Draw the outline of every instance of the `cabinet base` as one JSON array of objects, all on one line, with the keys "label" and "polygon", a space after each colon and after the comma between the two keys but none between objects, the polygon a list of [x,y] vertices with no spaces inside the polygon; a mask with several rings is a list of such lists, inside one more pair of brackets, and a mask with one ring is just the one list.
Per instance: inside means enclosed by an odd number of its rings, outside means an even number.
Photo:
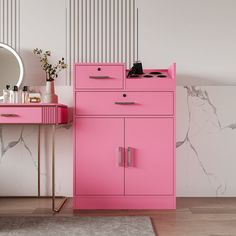
[{"label": "cabinet base", "polygon": [[174,196],[75,196],[73,199],[73,208],[76,209],[86,209],[90,210],[99,209],[154,209],[176,209],[176,197]]}]

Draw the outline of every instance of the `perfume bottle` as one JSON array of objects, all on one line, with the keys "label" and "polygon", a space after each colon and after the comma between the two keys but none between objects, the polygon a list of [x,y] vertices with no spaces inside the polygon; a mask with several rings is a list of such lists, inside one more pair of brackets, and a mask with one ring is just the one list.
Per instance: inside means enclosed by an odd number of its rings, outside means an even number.
[{"label": "perfume bottle", "polygon": [[3,102],[5,103],[9,103],[10,101],[10,85],[6,85],[6,87],[7,88],[3,89]]},{"label": "perfume bottle", "polygon": [[21,102],[24,103],[28,103],[29,101],[29,97],[28,86],[24,86],[21,94]]},{"label": "perfume bottle", "polygon": [[16,85],[15,87],[14,85],[13,90],[10,91],[10,103],[18,103],[19,101],[18,87]]}]

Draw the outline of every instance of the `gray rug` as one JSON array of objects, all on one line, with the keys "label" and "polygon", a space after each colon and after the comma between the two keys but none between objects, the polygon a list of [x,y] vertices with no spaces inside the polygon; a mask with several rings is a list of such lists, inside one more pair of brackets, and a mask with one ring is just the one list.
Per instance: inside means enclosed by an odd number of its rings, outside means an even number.
[{"label": "gray rug", "polygon": [[131,216],[103,217],[76,216],[72,217],[38,217],[33,216],[29,217],[0,217],[0,236],[55,236],[63,236],[67,235],[72,236],[155,236],[152,226],[150,218],[148,217]]}]

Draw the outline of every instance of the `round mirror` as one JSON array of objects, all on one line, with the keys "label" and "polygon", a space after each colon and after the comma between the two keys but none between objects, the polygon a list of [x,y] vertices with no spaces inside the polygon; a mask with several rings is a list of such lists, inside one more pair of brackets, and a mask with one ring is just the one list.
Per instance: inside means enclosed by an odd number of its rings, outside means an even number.
[{"label": "round mirror", "polygon": [[3,99],[3,89],[7,86],[5,85],[10,85],[12,89],[13,85],[17,85],[19,88],[21,84],[22,83],[24,70],[22,61],[20,57],[14,49],[6,44],[0,43],[0,99]]}]

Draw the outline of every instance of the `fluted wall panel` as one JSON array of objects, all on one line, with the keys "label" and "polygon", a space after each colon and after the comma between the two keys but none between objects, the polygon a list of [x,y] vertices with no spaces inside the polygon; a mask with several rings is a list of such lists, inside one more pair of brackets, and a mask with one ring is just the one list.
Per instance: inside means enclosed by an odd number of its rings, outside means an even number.
[{"label": "fluted wall panel", "polygon": [[19,8],[20,1],[18,0],[0,0],[0,42],[5,43],[9,45],[18,51],[19,51],[20,47],[19,38],[20,20],[20,13],[19,15],[20,7]]},{"label": "fluted wall panel", "polygon": [[[131,67],[133,61],[138,60],[138,49],[137,34],[138,32],[136,0],[67,0],[66,5],[66,29],[67,33],[66,42],[66,47],[67,51],[66,55],[66,59],[69,65],[72,66],[74,62],[125,62],[127,67]],[[67,75],[69,84],[72,76],[71,66]]]}]

